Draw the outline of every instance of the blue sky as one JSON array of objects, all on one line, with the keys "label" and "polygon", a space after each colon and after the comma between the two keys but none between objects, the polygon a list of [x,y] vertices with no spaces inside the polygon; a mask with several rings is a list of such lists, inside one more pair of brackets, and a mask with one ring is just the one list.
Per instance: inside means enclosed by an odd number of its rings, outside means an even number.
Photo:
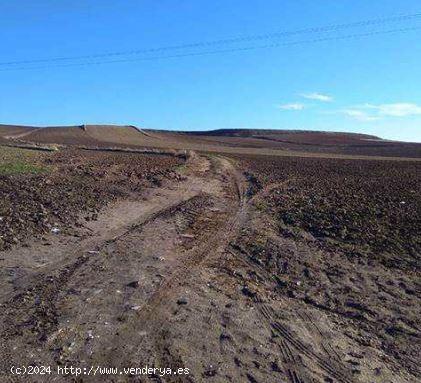
[{"label": "blue sky", "polygon": [[[100,65],[60,66],[55,61],[35,64],[0,65],[0,123],[43,125],[97,123],[135,124],[144,127],[166,129],[199,130],[221,128],[280,128],[347,131],[375,134],[386,138],[421,142],[421,29],[398,33],[382,34],[361,38],[336,40],[227,53],[147,60],[138,60],[142,55],[116,56],[134,61]],[[229,0],[128,0],[124,1],[90,0],[57,1],[53,0],[20,0],[10,2],[0,1],[0,63],[28,60],[78,56],[152,48],[287,31],[421,12],[419,0],[327,0],[323,1],[305,0]],[[421,27],[421,17],[401,22],[335,31],[322,34],[313,33],[276,39],[219,45],[199,50],[237,48],[296,41],[410,27]],[[183,49],[174,53],[195,53],[196,49]],[[64,61],[69,64],[103,59]]]}]

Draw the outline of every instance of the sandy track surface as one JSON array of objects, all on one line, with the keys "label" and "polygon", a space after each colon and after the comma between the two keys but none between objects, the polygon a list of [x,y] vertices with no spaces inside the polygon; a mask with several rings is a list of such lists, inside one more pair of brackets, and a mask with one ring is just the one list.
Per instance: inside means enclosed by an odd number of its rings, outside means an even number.
[{"label": "sandy track surface", "polygon": [[[141,327],[156,327],[161,322],[153,320],[156,315],[160,316],[167,302],[176,297],[176,288],[208,257],[218,255],[238,229],[242,214],[243,186],[230,163],[222,158],[210,160],[204,157],[192,157],[185,170],[186,181],[151,191],[142,197],[142,201],[125,201],[117,203],[104,211],[96,221],[87,223],[78,238],[50,237],[47,243],[16,249],[2,258],[1,301],[2,344],[1,353],[2,373],[8,370],[11,364],[35,364],[79,363],[90,360],[109,366],[121,365],[120,361],[129,366],[136,354],[144,336]],[[91,333],[93,339],[101,339],[100,351],[91,341]],[[191,235],[184,232],[192,226],[199,225]],[[33,377],[35,381],[45,381],[46,377]],[[0,379],[13,380],[8,373]],[[50,377],[53,382],[61,377]]]}]

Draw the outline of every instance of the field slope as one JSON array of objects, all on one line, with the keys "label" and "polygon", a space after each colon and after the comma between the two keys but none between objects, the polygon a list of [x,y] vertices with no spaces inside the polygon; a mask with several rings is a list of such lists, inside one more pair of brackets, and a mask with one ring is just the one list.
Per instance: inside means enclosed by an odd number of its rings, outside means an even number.
[{"label": "field slope", "polygon": [[87,125],[39,128],[10,125],[0,125],[0,142],[12,144],[20,143],[53,144],[72,146],[106,147],[149,148],[195,150],[205,152],[214,152],[234,154],[252,154],[309,157],[363,158],[403,158],[412,159],[421,158],[421,144],[384,140],[375,136],[351,133],[283,130],[226,129],[190,132],[141,129],[130,125]]}]

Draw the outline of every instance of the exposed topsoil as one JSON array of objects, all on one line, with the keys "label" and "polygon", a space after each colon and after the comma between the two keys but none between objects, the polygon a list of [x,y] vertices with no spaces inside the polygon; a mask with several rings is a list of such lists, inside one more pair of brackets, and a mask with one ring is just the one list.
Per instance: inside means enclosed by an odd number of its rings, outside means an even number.
[{"label": "exposed topsoil", "polygon": [[173,169],[184,162],[180,158],[160,155],[138,155],[127,153],[98,152],[75,150],[64,150],[54,153],[2,147],[0,151],[1,162],[0,177],[0,250],[6,249],[35,235],[40,236],[56,228],[60,230],[71,230],[72,225],[76,223],[81,213],[88,219],[95,219],[100,208],[109,202],[121,198],[127,198],[133,193],[138,193],[147,186],[159,186],[164,178],[178,177]]},{"label": "exposed topsoil", "polygon": [[[33,160],[31,168],[20,166],[12,169],[16,174],[2,177],[34,185],[34,180],[51,179],[55,188],[72,195],[49,211],[75,206],[89,212],[74,233],[45,234],[45,241],[28,241],[31,247],[16,247],[2,253],[0,261],[0,380],[21,381],[9,373],[12,365],[52,366],[52,374],[26,376],[28,382],[141,382],[358,383],[411,383],[420,381],[419,346],[420,164],[407,163],[259,157],[226,158],[219,155],[193,155],[183,164],[171,157],[66,151]],[[57,366],[100,367],[98,375],[60,375],[55,372]],[[145,366],[187,371],[180,374],[155,372],[148,375],[122,372],[124,368]],[[19,205],[30,211],[32,197],[28,191]],[[118,196],[130,197],[104,207]],[[19,189],[10,187],[14,194],[19,195]],[[58,182],[69,179],[64,187]],[[40,190],[48,195],[49,187]]]},{"label": "exposed topsoil", "polygon": [[0,125],[0,142],[5,142],[11,144],[51,144],[98,147],[121,146],[136,148],[160,148],[185,149],[232,153],[286,155],[317,156],[369,156],[421,158],[421,144],[383,140],[377,137],[363,134],[347,133],[277,130],[233,129],[223,129],[211,131],[183,132],[162,131],[138,129],[132,126],[102,125],[90,125],[38,128]]},{"label": "exposed topsoil", "polygon": [[[277,298],[286,301],[299,312],[312,315],[316,325],[330,327],[331,335],[322,331],[322,337],[331,338],[332,346],[344,352],[355,373],[361,376],[362,381],[416,381],[419,377],[420,304],[421,206],[421,164],[414,163],[381,162],[294,158],[272,158],[250,157],[239,161],[251,183],[250,194],[254,196],[252,202],[256,209],[253,222],[235,242],[235,250],[274,276],[277,282]],[[294,320],[291,314],[283,319],[290,325]],[[389,373],[395,369],[401,376],[390,377]],[[313,334],[309,339],[315,345],[319,343]],[[381,359],[384,367],[377,367]],[[267,296],[267,291],[261,294]]]},{"label": "exposed topsoil", "polygon": [[326,249],[339,249],[349,257],[365,257],[371,260],[376,259],[388,266],[415,270],[421,249],[421,163],[411,163],[294,158],[250,158],[241,162],[252,174],[256,189],[263,188],[268,189],[267,200],[261,202],[274,214],[282,225],[287,236],[292,228],[298,228],[310,233]]}]

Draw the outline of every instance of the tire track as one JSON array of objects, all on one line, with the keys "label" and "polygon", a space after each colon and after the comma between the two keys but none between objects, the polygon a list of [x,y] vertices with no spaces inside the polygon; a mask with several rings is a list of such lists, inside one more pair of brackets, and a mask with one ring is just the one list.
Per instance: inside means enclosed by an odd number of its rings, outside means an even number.
[{"label": "tire track", "polygon": [[[2,317],[3,323],[7,325],[6,329],[0,334],[1,341],[0,356],[3,365],[2,372],[6,371],[10,368],[9,364],[13,358],[10,352],[11,346],[16,339],[16,335],[21,332],[20,328],[25,328],[25,331],[33,331],[36,336],[36,342],[42,344],[47,340],[49,335],[57,330],[58,316],[56,308],[57,300],[61,292],[65,289],[67,284],[74,274],[82,267],[89,268],[89,264],[98,261],[98,257],[91,257],[85,254],[52,273],[37,275],[35,280],[28,282],[29,286],[21,292],[10,298],[3,306],[3,313]],[[100,251],[111,244],[120,240],[127,236],[163,215],[170,214],[197,196],[194,196],[177,203],[167,206],[143,219],[138,223],[133,225],[122,233],[106,241],[100,245],[96,246],[96,250]],[[9,381],[16,381],[11,375]],[[22,312],[28,314],[22,318]],[[15,318],[21,318],[18,323]]]},{"label": "tire track", "polygon": [[296,356],[289,346],[288,343],[281,339],[279,346],[283,360],[287,375],[291,383],[307,383],[301,376],[299,370],[302,370],[302,363],[300,359]]},{"label": "tire track", "polygon": [[297,338],[290,332],[288,328],[277,321],[272,321],[270,324],[272,328],[297,350],[316,363],[321,368],[327,373],[334,378],[340,383],[354,383],[354,380],[350,378],[346,372],[342,371],[342,368],[334,364],[325,358],[316,353],[308,346]]},{"label": "tire track", "polygon": [[19,292],[13,292],[7,296],[3,296],[2,310],[1,317],[3,324],[0,336],[2,340],[0,350],[0,381],[21,381],[8,373],[10,366],[14,359],[13,344],[19,344],[19,338],[25,336],[25,343],[36,345],[43,347],[48,338],[57,328],[59,315],[56,308],[57,300],[75,273],[82,268],[89,269],[97,262],[103,263],[105,259],[88,255],[86,251],[95,249],[95,253],[100,252],[110,246],[139,230],[144,226],[164,215],[170,215],[199,195],[199,191],[169,202],[163,206],[158,206],[145,214],[136,222],[109,232],[107,239],[100,240],[96,238],[85,241],[82,245],[72,249],[62,260],[50,263],[44,267],[37,269],[35,274],[24,276],[28,279],[20,285]]},{"label": "tire track", "polygon": [[[197,196],[197,194],[184,199],[171,202],[152,211],[144,216],[139,220],[137,222],[109,233],[110,238],[101,240],[95,239],[85,241],[83,244],[72,249],[70,253],[66,255],[64,260],[57,261],[35,269],[35,274],[27,275],[23,275],[19,277],[15,277],[14,281],[27,278],[27,282],[21,282],[22,287],[20,289],[26,291],[33,288],[33,285],[42,285],[45,280],[37,281],[40,278],[45,278],[46,274],[51,273],[56,273],[67,268],[72,268],[75,257],[77,263],[81,253],[85,255],[82,257],[88,257],[87,252],[92,251],[99,252],[109,245],[120,240],[149,223],[154,221],[162,215],[170,213],[178,207],[186,203]],[[7,302],[16,295],[14,292],[7,296],[3,296],[2,300]]]},{"label": "tire track", "polygon": [[299,311],[298,314],[302,319],[308,330],[312,332],[312,333],[316,332],[318,334],[318,338],[321,346],[327,355],[338,362],[340,362],[341,358],[337,351],[332,347],[330,343],[325,340],[326,336],[321,329],[317,325],[314,320],[307,312],[303,311]]},{"label": "tire track", "polygon": [[[325,357],[314,351],[306,344],[293,335],[289,329],[277,320],[277,315],[273,308],[263,302],[257,295],[253,300],[257,307],[261,315],[273,330],[292,346],[296,350],[314,362],[329,375],[337,380],[338,383],[354,383],[354,381],[341,363],[336,352],[334,359],[331,354],[325,349],[328,347],[332,349],[331,345],[327,346],[325,342],[323,346],[327,357],[332,358],[332,362]],[[235,250],[240,251],[243,256],[234,251],[230,250],[230,252],[247,265],[254,269],[256,269],[261,273],[271,279],[275,280],[274,275],[271,274],[261,266],[252,262],[246,252],[238,246],[234,246]],[[292,371],[288,366],[286,369],[292,383],[305,382],[297,372],[289,374],[288,369]],[[288,352],[284,350],[280,352]]]},{"label": "tire track", "polygon": [[[216,164],[217,169],[213,170],[214,176],[218,176],[218,169],[229,175],[229,180],[222,178],[221,183],[229,183],[232,194],[236,196],[232,202],[229,196],[222,195],[213,197],[227,202],[227,207],[224,213],[225,221],[221,220],[219,227],[215,230],[211,229],[201,236],[200,244],[179,257],[181,264],[172,270],[170,275],[160,283],[158,287],[132,316],[130,322],[126,322],[124,331],[120,331],[114,342],[124,345],[128,343],[133,333],[138,333],[144,330],[151,334],[155,334],[153,342],[156,349],[155,355],[160,365],[180,365],[180,358],[176,355],[171,355],[169,344],[164,342],[157,336],[164,330],[168,320],[165,313],[168,302],[174,300],[178,288],[189,280],[190,276],[194,274],[194,270],[208,262],[215,260],[222,255],[229,244],[237,235],[247,216],[247,207],[244,196],[239,194],[244,187],[239,183],[239,178],[230,162],[222,158],[213,159]],[[109,363],[121,363],[125,356],[121,355],[116,358],[115,351],[107,359]],[[165,378],[178,383],[177,377]],[[185,211],[188,216],[195,215],[191,212]]]}]

